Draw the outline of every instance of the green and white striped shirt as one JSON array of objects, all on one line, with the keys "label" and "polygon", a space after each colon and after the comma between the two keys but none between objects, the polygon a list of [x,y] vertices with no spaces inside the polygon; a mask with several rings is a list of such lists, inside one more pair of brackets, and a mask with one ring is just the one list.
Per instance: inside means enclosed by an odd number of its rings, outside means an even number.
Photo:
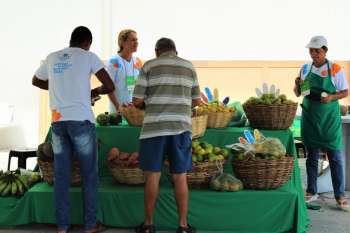
[{"label": "green and white striped shirt", "polygon": [[191,123],[191,111],[192,99],[200,99],[200,92],[196,72],[191,62],[177,56],[174,51],[163,53],[157,58],[151,60],[145,63],[140,72],[139,77],[134,90],[134,97],[144,100],[146,107],[145,116],[140,136],[140,139],[170,135],[175,135],[192,130]]}]

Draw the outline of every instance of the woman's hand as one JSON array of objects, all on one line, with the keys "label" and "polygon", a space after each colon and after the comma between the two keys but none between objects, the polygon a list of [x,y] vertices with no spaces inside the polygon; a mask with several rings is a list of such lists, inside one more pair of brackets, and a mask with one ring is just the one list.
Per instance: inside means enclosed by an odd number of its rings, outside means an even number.
[{"label": "woman's hand", "polygon": [[295,81],[295,85],[298,86],[300,86],[303,82],[303,81],[300,77],[296,77]]},{"label": "woman's hand", "polygon": [[296,77],[295,81],[295,85],[293,89],[294,92],[297,97],[299,97],[301,95],[300,90],[300,85],[302,84],[303,80],[301,80],[300,76],[298,77]]},{"label": "woman's hand", "polygon": [[331,94],[327,94],[329,95],[325,97],[321,97],[320,102],[323,103],[328,103],[332,101],[333,100],[335,99],[332,97],[335,97]]}]

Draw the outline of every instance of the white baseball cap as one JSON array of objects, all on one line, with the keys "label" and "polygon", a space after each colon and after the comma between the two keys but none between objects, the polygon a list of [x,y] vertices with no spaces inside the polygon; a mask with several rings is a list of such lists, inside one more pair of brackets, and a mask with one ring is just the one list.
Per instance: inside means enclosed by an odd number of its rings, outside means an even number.
[{"label": "white baseball cap", "polygon": [[312,37],[310,41],[306,46],[306,48],[322,48],[323,46],[328,47],[327,39],[323,36],[316,36]]}]

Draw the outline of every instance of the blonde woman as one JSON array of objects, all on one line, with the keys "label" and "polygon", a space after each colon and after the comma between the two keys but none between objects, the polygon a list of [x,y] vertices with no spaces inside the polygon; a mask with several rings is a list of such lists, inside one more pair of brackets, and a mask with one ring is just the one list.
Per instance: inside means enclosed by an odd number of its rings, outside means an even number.
[{"label": "blonde woman", "polygon": [[124,104],[128,104],[132,102],[132,96],[135,85],[137,79],[139,74],[139,70],[142,66],[141,60],[133,55],[137,50],[138,46],[138,40],[136,31],[129,29],[125,29],[120,32],[118,36],[118,44],[119,48],[118,53],[110,58],[107,65],[107,69],[115,85],[115,91],[109,94],[110,104],[110,112],[117,112],[120,106]]}]

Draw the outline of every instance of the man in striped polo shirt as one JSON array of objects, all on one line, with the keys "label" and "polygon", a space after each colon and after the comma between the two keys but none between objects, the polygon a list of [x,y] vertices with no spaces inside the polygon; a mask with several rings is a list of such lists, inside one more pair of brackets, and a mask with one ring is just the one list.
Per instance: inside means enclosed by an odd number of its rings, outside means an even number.
[{"label": "man in striped polo shirt", "polygon": [[159,183],[162,165],[166,155],[170,163],[170,172],[172,173],[175,190],[175,195],[179,217],[179,226],[176,233],[192,233],[196,230],[187,224],[188,190],[186,173],[192,169],[191,150],[191,108],[200,104],[200,91],[196,73],[192,63],[177,56],[175,44],[171,39],[166,38],[162,38],[156,42],[155,50],[157,58],[151,60],[145,63],[140,72],[139,77],[134,92],[133,102],[137,108],[145,105],[145,116],[140,136],[140,164],[145,173],[146,180],[145,187],[145,222],[136,228],[136,233],[141,233],[145,232],[150,233],[155,232],[155,228],[153,224],[153,214],[159,191]]}]

